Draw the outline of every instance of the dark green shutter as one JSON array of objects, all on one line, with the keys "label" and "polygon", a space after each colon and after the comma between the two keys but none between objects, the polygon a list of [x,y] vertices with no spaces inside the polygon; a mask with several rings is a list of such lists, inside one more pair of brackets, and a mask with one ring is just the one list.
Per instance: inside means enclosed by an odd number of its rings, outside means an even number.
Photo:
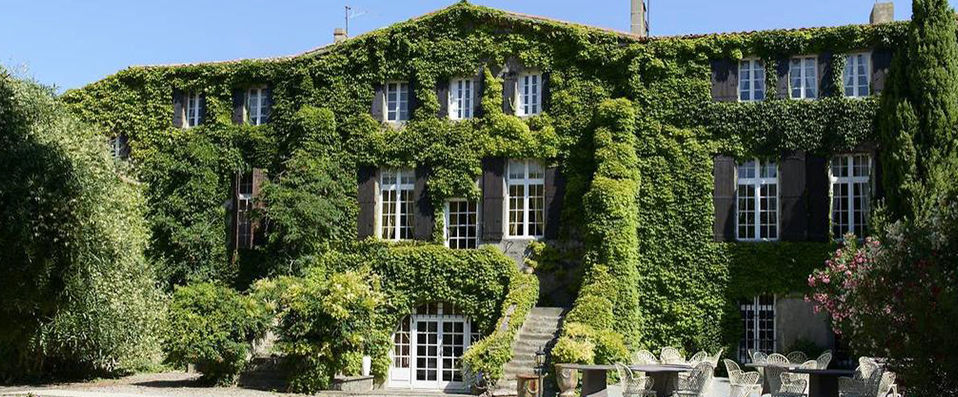
[{"label": "dark green shutter", "polygon": [[431,240],[433,230],[435,223],[435,212],[427,190],[426,184],[428,179],[429,171],[428,167],[422,166],[418,166],[415,170],[415,182],[413,195],[415,211],[414,216],[413,234],[415,239],[420,240],[427,241]]},{"label": "dark green shutter", "polygon": [[830,223],[830,199],[829,194],[830,190],[828,172],[828,159],[817,155],[809,154],[806,158],[806,180],[808,215],[807,230],[807,240],[823,242],[828,240]]},{"label": "dark green shutter", "polygon": [[831,96],[836,93],[836,87],[834,87],[834,81],[833,77],[835,72],[833,69],[833,54],[829,52],[825,52],[818,55],[817,60],[818,97],[823,98]]},{"label": "dark green shutter", "polygon": [[384,96],[384,88],[385,88],[383,84],[377,84],[374,88],[374,94],[372,99],[371,108],[371,114],[375,120],[381,122],[385,121],[384,114],[385,105],[384,104],[385,97]]},{"label": "dark green shutter", "polygon": [[184,99],[185,95],[183,91],[178,89],[174,89],[172,94],[173,106],[173,114],[172,123],[175,128],[183,128],[185,125],[184,119],[185,109]]},{"label": "dark green shutter", "polygon": [[788,152],[783,157],[779,169],[780,225],[780,239],[784,241],[802,241],[806,239],[807,218],[805,198],[806,178],[806,161],[804,152]]},{"label": "dark green shutter", "polygon": [[436,92],[439,105],[439,109],[437,115],[440,119],[449,119],[449,100],[451,79],[437,81],[436,86]]},{"label": "dark green shutter", "polygon": [[232,116],[232,120],[233,124],[245,124],[245,111],[246,103],[245,105],[246,94],[244,90],[238,89],[233,91],[232,99],[233,111]]},{"label": "dark green shutter", "polygon": [[564,178],[557,167],[547,167],[545,174],[544,186],[545,194],[545,238],[550,240],[557,239],[559,234],[562,203],[565,191],[565,183]]},{"label": "dark green shutter", "polygon": [[549,110],[551,105],[551,72],[543,72],[542,75],[540,85],[541,83],[541,90],[542,96],[541,100],[542,104],[542,111],[545,112]]},{"label": "dark green shutter", "polygon": [[376,207],[376,203],[378,194],[377,189],[377,185],[379,174],[378,168],[370,166],[360,166],[358,172],[358,193],[357,195],[359,207],[358,220],[358,238],[362,239],[375,236]]},{"label": "dark green shutter", "polygon": [[884,90],[891,65],[892,57],[892,52],[887,49],[877,49],[872,52],[871,59],[872,70],[871,73],[871,90],[873,95],[879,94]]},{"label": "dark green shutter", "polygon": [[711,62],[712,75],[711,84],[711,92],[713,100],[721,102],[734,102],[738,100],[738,62],[726,59],[718,59]]},{"label": "dark green shutter", "polygon": [[[776,82],[777,84],[776,89],[777,97],[781,99],[786,99],[790,98],[790,89],[789,91],[790,80],[789,75],[791,58],[784,58],[778,59],[776,67]],[[771,93],[769,93],[769,97],[771,97]]]}]

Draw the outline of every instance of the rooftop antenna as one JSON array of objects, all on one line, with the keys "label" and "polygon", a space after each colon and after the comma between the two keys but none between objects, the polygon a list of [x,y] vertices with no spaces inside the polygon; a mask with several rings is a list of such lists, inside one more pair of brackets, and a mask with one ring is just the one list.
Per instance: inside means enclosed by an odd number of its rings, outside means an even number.
[{"label": "rooftop antenna", "polygon": [[351,6],[347,5],[345,7],[345,27],[347,38],[349,34],[349,20],[366,14],[365,11],[356,12],[354,13]]}]

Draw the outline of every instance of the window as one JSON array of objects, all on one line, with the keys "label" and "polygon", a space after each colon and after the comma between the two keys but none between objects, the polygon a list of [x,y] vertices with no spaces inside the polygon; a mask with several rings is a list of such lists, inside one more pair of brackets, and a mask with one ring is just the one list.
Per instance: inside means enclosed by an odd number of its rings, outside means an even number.
[{"label": "window", "polygon": [[409,84],[405,82],[393,82],[386,84],[385,94],[386,110],[385,118],[387,122],[403,122],[409,120],[408,109]]},{"label": "window", "polygon": [[868,53],[849,54],[846,58],[846,63],[843,77],[845,93],[845,97],[865,97],[870,95],[870,58]]},{"label": "window", "polygon": [[262,87],[258,88],[252,88],[247,91],[247,120],[250,125],[261,125],[268,122],[270,107],[267,89]]},{"label": "window", "polygon": [[473,99],[474,81],[471,79],[453,79],[450,85],[449,92],[449,117],[454,120],[469,119],[473,117]]},{"label": "window", "polygon": [[536,115],[541,113],[541,94],[542,90],[541,81],[541,74],[536,73],[534,74],[524,74],[519,77],[517,94],[518,98],[517,115],[522,116],[527,116]]},{"label": "window", "polygon": [[758,60],[742,60],[739,64],[739,100],[744,102],[751,101],[760,101],[765,99],[765,73],[763,61]]},{"label": "window", "polygon": [[[740,302],[740,312],[743,323],[743,331],[738,350],[738,357],[741,362],[750,362],[749,351],[757,351],[765,353],[775,352],[775,308],[776,300],[774,296],[768,295],[762,295]],[[749,360],[745,361],[748,356]]]},{"label": "window", "polygon": [[252,244],[253,230],[251,216],[253,205],[253,177],[252,173],[244,173],[240,179],[237,204],[237,222],[238,248],[251,248]]},{"label": "window", "polygon": [[388,386],[423,389],[439,389],[462,386],[463,382],[461,357],[471,344],[482,336],[474,331],[470,320],[454,305],[446,303],[429,303],[417,307],[410,316],[404,317],[393,335],[394,347],[392,351],[392,364],[389,370]]},{"label": "window", "polygon": [[202,108],[201,95],[196,92],[190,92],[187,94],[186,107],[186,127],[188,128],[198,126],[201,122],[203,109]]},{"label": "window", "polygon": [[413,170],[402,169],[404,170],[383,170],[380,181],[381,229],[380,237],[385,240],[402,240],[413,239],[413,224],[414,202],[413,198],[415,178]]},{"label": "window", "polygon": [[542,237],[544,229],[545,206],[544,185],[544,168],[541,163],[533,160],[510,160],[507,173],[507,189],[508,237]]},{"label": "window", "polygon": [[737,189],[737,240],[776,240],[778,236],[778,215],[777,167],[776,163],[764,163],[756,160],[747,162],[738,166]]},{"label": "window", "polygon": [[473,249],[478,247],[478,232],[479,226],[478,209],[478,202],[474,200],[455,199],[448,202],[446,208],[446,217],[445,221],[446,227],[446,244],[449,248],[458,249]]},{"label": "window", "polygon": [[109,139],[110,154],[115,161],[119,161],[126,160],[129,156],[129,150],[128,139],[126,135],[122,134],[118,134],[113,137]]},{"label": "window", "polygon": [[805,57],[796,57],[791,59],[789,73],[790,79],[791,99],[813,99],[817,98],[817,87],[818,83],[817,76],[817,56],[807,56]]},{"label": "window", "polygon": [[866,233],[870,196],[871,160],[869,154],[848,154],[836,156],[831,160],[830,171],[832,198],[832,216],[831,223],[834,237],[841,238],[847,233],[853,233],[860,237]]}]

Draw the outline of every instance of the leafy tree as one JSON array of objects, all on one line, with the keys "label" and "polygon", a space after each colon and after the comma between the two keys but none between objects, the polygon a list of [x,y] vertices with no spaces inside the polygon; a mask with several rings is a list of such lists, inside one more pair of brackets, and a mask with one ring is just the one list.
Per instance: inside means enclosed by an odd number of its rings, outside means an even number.
[{"label": "leafy tree", "polygon": [[143,218],[145,204],[139,186],[120,176],[103,137],[71,117],[49,88],[13,78],[0,68],[0,242],[0,353],[0,381],[43,376],[90,376],[127,371],[152,362],[159,352],[156,328],[161,318],[161,298],[154,284],[154,273],[144,256],[148,234]]},{"label": "leafy tree", "polygon": [[289,140],[292,152],[275,181],[266,181],[263,190],[263,200],[266,204],[264,214],[270,230],[268,237],[270,260],[274,262],[273,271],[283,274],[295,273],[305,257],[315,255],[345,240],[355,236],[347,226],[357,211],[349,195],[355,182],[352,172],[344,168],[340,160],[340,139],[335,127],[335,120],[332,111],[307,106],[296,112]]}]

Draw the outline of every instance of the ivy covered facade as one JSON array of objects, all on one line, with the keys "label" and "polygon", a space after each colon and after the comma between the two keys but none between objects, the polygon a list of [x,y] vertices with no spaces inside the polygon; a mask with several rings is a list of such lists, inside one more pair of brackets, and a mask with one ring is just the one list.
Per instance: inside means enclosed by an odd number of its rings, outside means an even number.
[{"label": "ivy covered facade", "polygon": [[[243,288],[261,277],[300,273],[319,262],[333,269],[372,266],[393,301],[374,339],[374,372],[387,386],[441,388],[468,382],[461,369],[496,378],[512,355],[509,346],[531,305],[572,306],[552,356],[555,362],[611,362],[641,348],[725,349],[735,359],[747,349],[778,351],[801,345],[835,346],[826,320],[802,301],[807,275],[828,256],[844,233],[868,234],[868,213],[882,196],[874,119],[891,60],[905,37],[905,25],[897,23],[678,37],[648,38],[462,4],[292,57],[183,65],[132,67],[64,96],[74,112],[102,130],[129,163],[129,173],[144,182],[152,237],[148,253],[169,285],[215,280]],[[420,347],[408,333],[422,325],[424,340],[456,340],[449,358]],[[533,268],[539,283],[518,271]]]}]

